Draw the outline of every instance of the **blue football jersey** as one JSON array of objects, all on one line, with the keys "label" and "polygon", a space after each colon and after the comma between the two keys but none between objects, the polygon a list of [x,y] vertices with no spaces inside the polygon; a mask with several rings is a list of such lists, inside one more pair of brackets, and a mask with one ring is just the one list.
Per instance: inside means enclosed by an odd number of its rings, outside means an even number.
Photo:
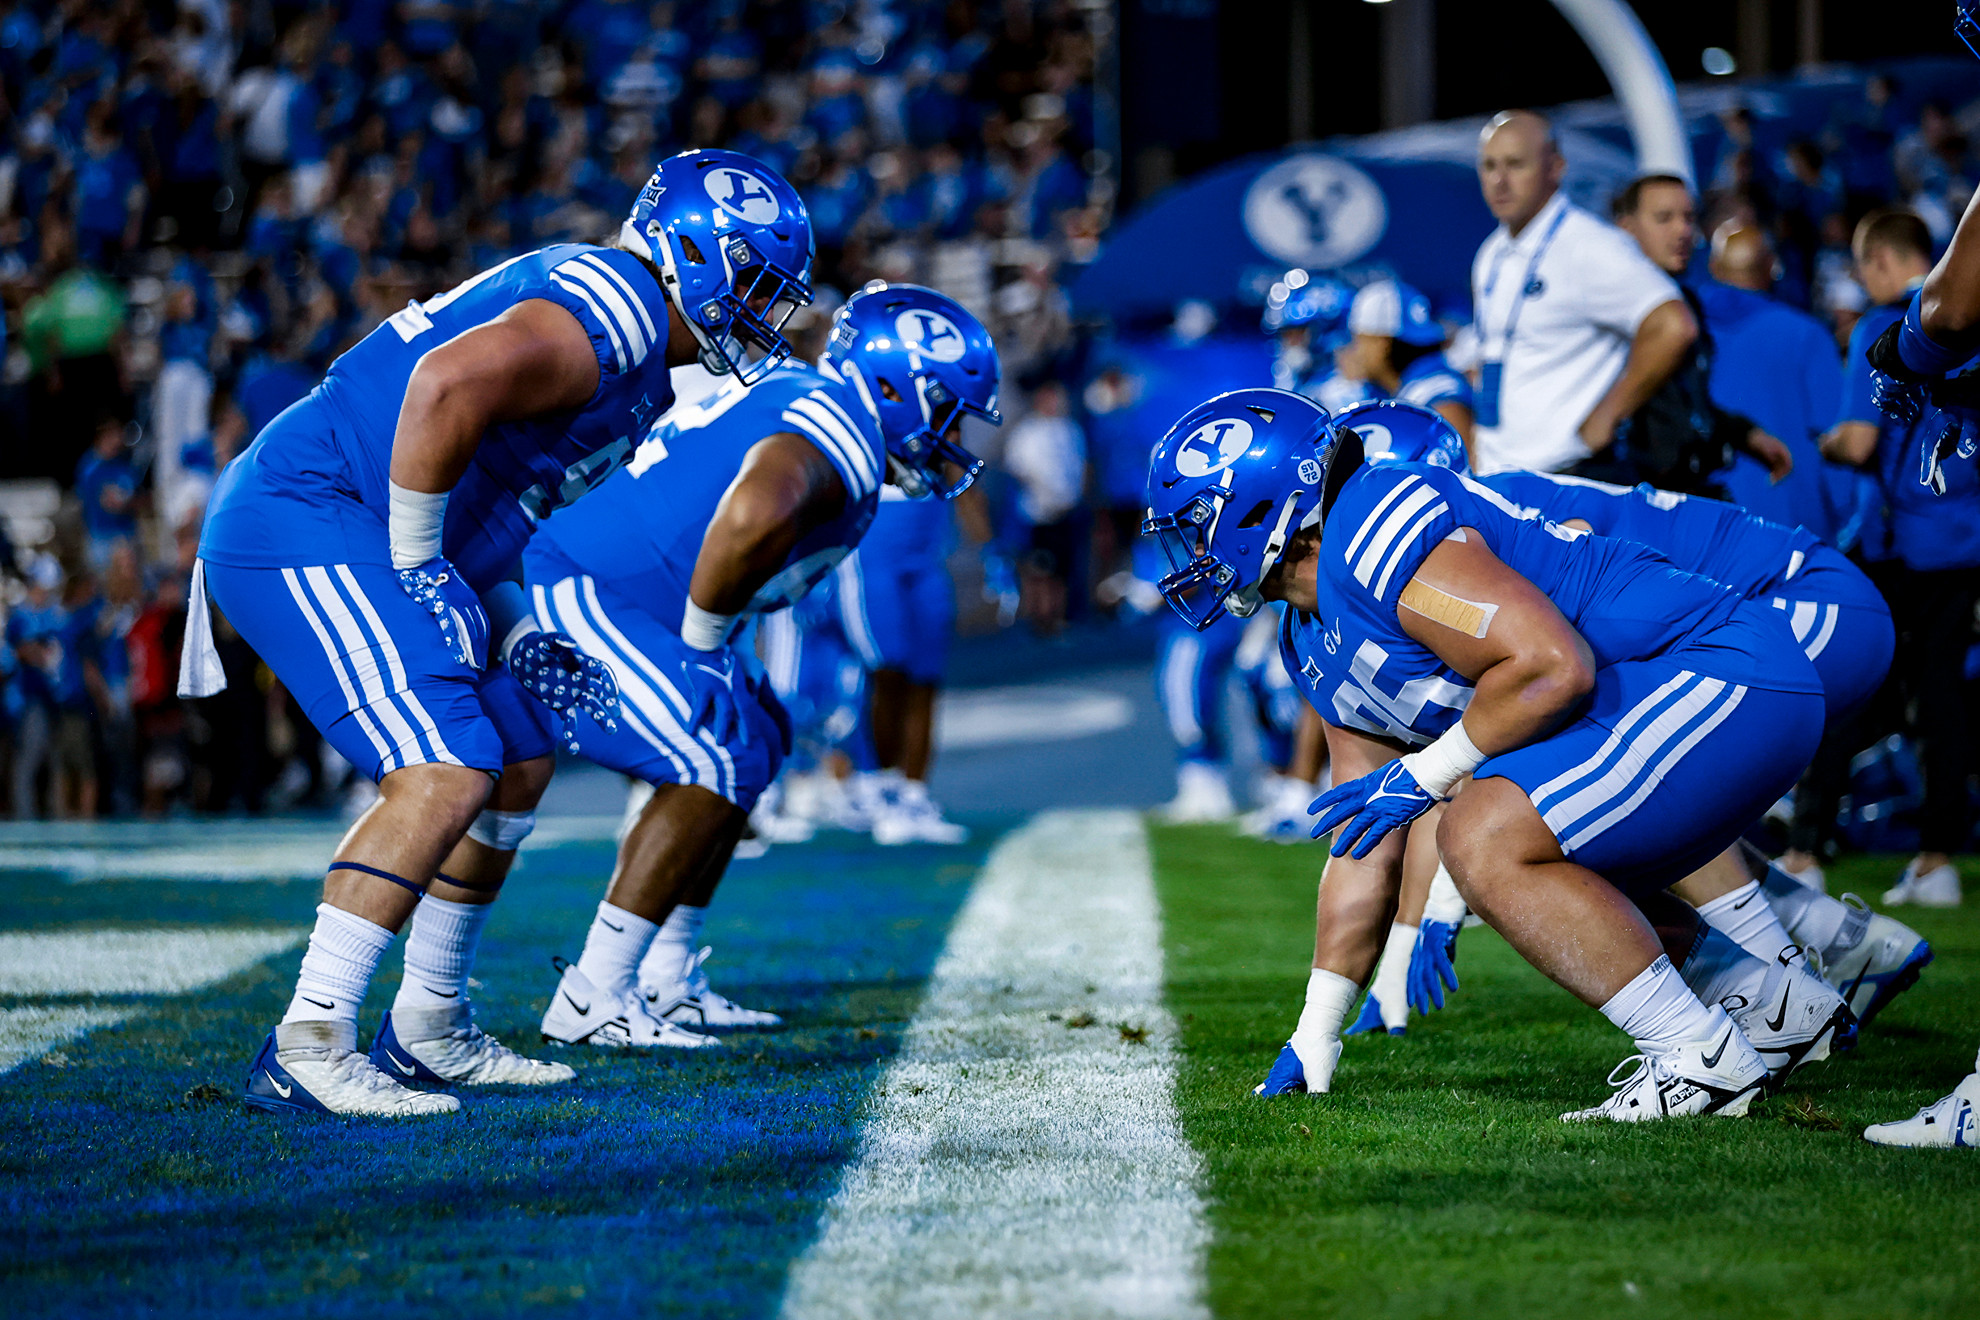
[{"label": "blue football jersey", "polygon": [[443,552],[480,589],[507,574],[539,520],[600,484],[629,459],[636,441],[673,400],[664,350],[670,315],[660,285],[639,258],[617,249],[567,243],[523,254],[423,303],[413,303],[391,316],[335,361],[323,383],[266,432],[221,476],[204,531],[200,554],[213,562],[255,567],[344,562],[389,563],[386,535],[388,473],[399,414],[412,371],[427,351],[529,299],[549,300],[571,312],[589,335],[601,369],[598,390],[583,407],[571,413],[490,427],[449,501]]},{"label": "blue football jersey", "polygon": [[1402,369],[1395,397],[1400,401],[1429,408],[1445,403],[1456,403],[1468,408],[1474,407],[1473,391],[1467,378],[1454,368],[1442,352],[1432,352],[1416,359]]},{"label": "blue football jersey", "polygon": [[627,466],[580,506],[546,521],[526,560],[531,581],[575,570],[606,584],[656,618],[675,625],[681,618],[706,529],[752,447],[770,435],[791,432],[811,441],[838,472],[847,494],[843,512],[801,537],[780,569],[752,599],[746,613],[771,612],[798,601],[857,546],[872,521],[884,473],[884,444],[875,418],[852,387],[809,366],[789,362],[747,390],[732,380],[699,402],[674,410],[650,431]]},{"label": "blue football jersey", "polygon": [[[1464,527],[1479,533],[1496,556],[1546,594],[1588,642],[1598,667],[1661,655],[1704,636],[1752,607],[1717,582],[1684,572],[1643,544],[1566,529],[1468,477],[1426,464],[1365,466],[1348,479],[1325,519],[1315,613],[1288,610],[1280,641],[1286,665],[1317,710],[1331,723],[1411,744],[1428,743],[1448,730],[1470,703],[1474,686],[1406,632],[1398,620],[1401,592],[1433,549]],[[1734,648],[1722,648],[1714,676],[1755,687],[1817,692],[1812,673],[1770,674],[1761,658]]]},{"label": "blue football jersey", "polygon": [[1730,503],[1658,490],[1645,484],[1630,488],[1570,476],[1510,471],[1477,479],[1516,504],[1532,508],[1557,524],[1579,518],[1597,534],[1637,541],[1658,551],[1682,569],[1709,577],[1750,598],[1779,591],[1822,542],[1806,529],[1769,523]]}]

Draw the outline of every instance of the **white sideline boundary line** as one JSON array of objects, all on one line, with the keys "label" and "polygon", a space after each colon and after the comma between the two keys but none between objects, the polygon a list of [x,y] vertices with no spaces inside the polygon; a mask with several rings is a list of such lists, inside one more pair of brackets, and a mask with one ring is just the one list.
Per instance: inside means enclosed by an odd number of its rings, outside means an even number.
[{"label": "white sideline boundary line", "polygon": [[[1192,1320],[1208,1316],[1202,1297],[1208,1230],[1200,1197],[1201,1163],[1182,1135],[1174,1101],[1176,1026],[1163,1004],[1160,916],[1141,819],[1124,810],[1044,813],[997,845],[953,927],[922,1004],[869,1105],[856,1156],[823,1215],[819,1238],[791,1267],[781,1312],[785,1320],[946,1320],[950,1317],[1135,1318]],[[1124,1039],[1122,1024],[1147,1030],[1145,1044]],[[1064,1020],[1084,1011],[1097,1022],[1073,1029]]]}]

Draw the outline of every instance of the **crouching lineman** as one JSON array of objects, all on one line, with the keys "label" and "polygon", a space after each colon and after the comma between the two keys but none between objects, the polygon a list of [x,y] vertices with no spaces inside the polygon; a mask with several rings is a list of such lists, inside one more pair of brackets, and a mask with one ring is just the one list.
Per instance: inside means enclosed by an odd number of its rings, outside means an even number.
[{"label": "crouching lineman", "polygon": [[[1902,319],[1888,328],[1869,348],[1877,406],[1897,421],[1911,423],[1919,481],[1939,495],[1956,485],[1971,489],[1971,465],[1980,447],[1980,379],[1969,369],[1980,349],[1980,195],[1976,195],[1962,216],[1950,244],[1913,297]],[[1980,1149],[1980,1056],[1973,1070],[1951,1093],[1908,1118],[1869,1126],[1863,1136],[1872,1142],[1894,1146]],[[1980,58],[1980,0],[1959,0],[1955,33]],[[1948,473],[1950,463],[1964,466],[1964,472]]]},{"label": "crouching lineman", "polygon": [[[1827,727],[1837,728],[1879,689],[1889,666],[1895,641],[1889,610],[1874,586],[1847,558],[1803,529],[1770,524],[1729,503],[1640,487],[1628,488],[1572,477],[1511,471],[1477,479],[1523,513],[1544,517],[1566,528],[1636,541],[1661,553],[1681,569],[1705,576],[1776,612],[1774,618],[1790,630],[1822,679]],[[1863,1025],[1916,980],[1932,952],[1916,932],[1847,895],[1839,902],[1760,862],[1763,878],[1754,879],[1746,856],[1736,847],[1673,887],[1720,934],[1767,964],[1798,962],[1804,945]],[[1335,420],[1362,436],[1370,462],[1425,460],[1463,474],[1467,467],[1458,437],[1441,419],[1404,405],[1383,404],[1354,409]],[[1707,940],[1679,965],[1688,982],[1701,991],[1713,979],[1724,945]],[[1420,940],[1408,982],[1420,1011],[1435,949]],[[1405,882],[1405,920],[1412,886]],[[1455,926],[1440,925],[1447,942]]]},{"label": "crouching lineman", "polygon": [[[668,368],[698,360],[712,370],[756,377],[787,351],[777,327],[808,296],[812,243],[807,212],[788,184],[747,156],[696,150],[662,161],[612,246],[557,245],[515,258],[446,293],[398,311],[335,362],[317,390],[277,418],[219,479],[202,536],[183,682],[194,696],[218,686],[204,597],[207,592],[344,757],[380,782],[380,796],[337,847],[293,1002],[251,1066],[246,1101],[259,1108],[393,1116],[457,1111],[456,1097],[412,1090],[356,1049],[357,1010],[382,954],[417,906],[396,1027],[395,1071],[450,1081],[540,1084],[570,1079],[569,1068],[520,1058],[473,1027],[466,973],[483,917],[522,827],[509,809],[531,805],[549,770],[545,731],[517,718],[519,681],[553,706],[610,715],[610,677],[554,633],[514,638],[489,657],[490,620],[478,590],[519,605],[519,593],[498,591],[538,520],[593,488],[629,457],[635,440],[672,402]],[[424,897],[444,864],[470,863]]]},{"label": "crouching lineman", "polygon": [[683,1026],[772,1026],[776,1017],[739,1008],[708,989],[695,950],[700,920],[737,844],[749,811],[791,750],[789,720],[754,659],[736,640],[739,620],[798,601],[858,544],[872,521],[883,481],[924,498],[959,495],[981,466],[954,438],[965,412],[997,424],[998,358],[987,331],[959,303],[925,288],[874,283],[842,306],[818,369],[790,363],[745,392],[731,387],[674,414],[643,443],[626,471],[597,493],[579,518],[552,518],[524,557],[539,626],[569,635],[618,680],[618,728],[577,720],[578,742],[591,760],[654,785],[654,792],[621,842],[616,867],[576,963],[565,967],[541,1026],[549,1040],[607,1046],[706,1047],[716,1039]]},{"label": "crouching lineman", "polygon": [[[1360,440],[1299,395],[1247,389],[1213,399],[1180,420],[1154,452],[1147,531],[1161,539],[1175,568],[1160,587],[1192,623],[1285,599],[1287,662],[1327,720],[1337,786],[1314,804],[1323,829],[1340,828],[1319,891],[1315,964],[1301,1021],[1262,1091],[1329,1088],[1345,1016],[1374,966],[1394,911],[1407,827],[1469,774],[1473,781],[1445,810],[1436,842],[1465,899],[1530,962],[1630,1034],[1641,1050],[1607,1102],[1563,1118],[1647,1119],[1686,1113],[1743,1114],[1770,1079],[1760,1048],[1792,1060],[1848,1022],[1847,1009],[1735,949],[1702,1002],[1680,976],[1638,905],[1717,855],[1794,782],[1820,737],[1821,681],[1790,635],[1760,608],[1630,542],[1571,532],[1480,493],[1446,468],[1362,463]],[[1723,1006],[1738,995],[1741,1023]]]}]

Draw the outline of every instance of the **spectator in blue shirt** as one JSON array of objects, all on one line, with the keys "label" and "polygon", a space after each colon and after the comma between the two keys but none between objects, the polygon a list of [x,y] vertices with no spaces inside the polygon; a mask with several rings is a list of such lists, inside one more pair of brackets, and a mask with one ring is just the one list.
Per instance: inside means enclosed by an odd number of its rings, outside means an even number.
[{"label": "spectator in blue shirt", "polygon": [[88,714],[88,692],[84,669],[85,647],[93,638],[93,617],[81,618],[61,602],[64,573],[52,556],[41,555],[29,565],[26,597],[8,618],[5,635],[20,664],[18,680],[22,706],[13,771],[12,808],[17,819],[40,815],[39,779],[46,768],[55,815],[94,815],[96,786]]},{"label": "spectator in blue shirt", "polygon": [[81,152],[75,163],[74,214],[80,256],[87,264],[109,269],[126,248],[135,244],[143,213],[143,184],[136,163],[117,132],[113,104],[105,100],[91,109]]},{"label": "spectator in blue shirt", "polygon": [[106,415],[98,424],[95,440],[79,462],[76,474],[76,490],[81,506],[88,558],[92,570],[102,572],[117,547],[130,545],[136,536],[135,506],[138,490],[138,473],[129,458],[123,421],[113,415]]},{"label": "spectator in blue shirt", "polygon": [[1918,853],[1907,866],[1900,888],[1950,865],[1949,854],[1966,851],[1971,831],[1967,781],[1973,765],[1965,668],[1980,591],[1980,475],[1971,463],[1947,466],[1948,491],[1938,497],[1919,482],[1920,442],[1916,427],[1891,421],[1874,406],[1866,349],[1903,313],[1910,297],[1932,268],[1932,242],[1923,220],[1908,210],[1876,210],[1865,216],[1853,235],[1857,277],[1875,305],[1855,325],[1845,366],[1844,396],[1836,425],[1823,441],[1825,455],[1873,470],[1883,491],[1890,561],[1873,566],[1873,576],[1891,604],[1899,639],[1894,673],[1913,708],[1925,781]]}]

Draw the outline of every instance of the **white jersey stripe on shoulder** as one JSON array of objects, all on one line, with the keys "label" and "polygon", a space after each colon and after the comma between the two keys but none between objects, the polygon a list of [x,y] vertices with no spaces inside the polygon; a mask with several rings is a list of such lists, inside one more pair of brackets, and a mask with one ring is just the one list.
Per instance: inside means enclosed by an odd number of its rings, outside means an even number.
[{"label": "white jersey stripe on shoulder", "polygon": [[879,436],[876,423],[869,417],[862,423],[855,420],[851,413],[842,406],[836,397],[825,391],[814,391],[812,397],[817,398],[839,418],[851,433],[861,438],[863,442],[859,449],[862,454],[876,457],[884,453],[884,439]]},{"label": "white jersey stripe on shoulder", "polygon": [[330,667],[346,700],[347,708],[353,712],[361,729],[372,744],[384,767],[397,768],[392,763],[393,750],[359,698],[336,646],[315,606],[309,596],[296,569],[284,567],[281,574],[298,608],[324,651]]},{"label": "white jersey stripe on shoulder", "polygon": [[[713,761],[716,771],[712,788],[733,799],[735,780],[733,760],[724,746],[710,732],[692,732],[684,721],[691,717],[692,705],[678,687],[620,631],[603,607],[597,595],[595,580],[587,574],[578,579],[582,596],[581,607],[587,616],[610,641],[628,657],[634,660],[649,680],[648,685],[665,695],[673,710],[680,712],[680,718],[663,731],[671,737],[678,737],[690,746],[696,745]],[[660,715],[671,713],[663,706]]]},{"label": "white jersey stripe on shoulder", "polygon": [[1344,561],[1352,561],[1363,542],[1379,524],[1384,513],[1392,503],[1420,481],[1416,476],[1405,474],[1390,490],[1366,517],[1350,542],[1343,557]]},{"label": "white jersey stripe on shoulder", "polygon": [[1625,743],[1620,755],[1603,776],[1556,803],[1542,818],[1565,845],[1571,834],[1591,817],[1627,793],[1647,774],[1653,773],[1652,759],[1724,693],[1729,685],[1717,678],[1703,678],[1661,709],[1636,736]]},{"label": "white jersey stripe on shoulder", "polygon": [[557,272],[577,280],[589,288],[612,317],[625,342],[630,363],[636,365],[643,361],[651,346],[650,338],[645,334],[633,309],[615,286],[595,269],[580,258],[565,263]]},{"label": "white jersey stripe on shoulder", "polygon": [[398,699],[424,731],[433,754],[443,762],[458,763],[442,738],[436,724],[408,682],[395,643],[386,630],[374,607],[362,591],[347,565],[336,565],[338,576],[375,638],[393,679],[393,690]]},{"label": "white jersey stripe on shoulder", "polygon": [[1409,547],[1420,533],[1439,517],[1449,512],[1447,502],[1440,500],[1424,511],[1420,516],[1396,542],[1384,565],[1381,575],[1374,588],[1377,599],[1384,597],[1394,574],[1406,555]]},{"label": "white jersey stripe on shoulder", "polygon": [[618,370],[623,374],[628,368],[626,349],[615,323],[609,318],[589,289],[554,272],[551,277],[552,282],[580,299],[592,313],[594,319],[604,332],[613,349]]},{"label": "white jersey stripe on shoulder", "polygon": [[1683,671],[1659,687],[1635,706],[1616,727],[1595,753],[1584,761],[1536,788],[1530,796],[1536,807],[1544,817],[1549,799],[1599,772],[1634,731],[1636,727],[1673,694],[1694,681],[1695,675],[1688,671]]},{"label": "white jersey stripe on shoulder", "polygon": [[812,441],[844,476],[849,495],[857,499],[864,492],[859,469],[845,454],[843,444],[813,418],[792,409],[786,409],[782,414],[782,420],[796,431]]},{"label": "white jersey stripe on shoulder", "polygon": [[640,297],[622,275],[597,253],[585,253],[578,259],[586,265],[600,271],[618,289],[637,315],[648,342],[658,342],[659,335],[654,322]]},{"label": "white jersey stripe on shoulder", "polygon": [[878,475],[870,449],[861,430],[829,394],[821,390],[815,390],[799,402],[819,409],[835,423],[843,437],[851,459],[856,463],[869,488],[877,485]]},{"label": "white jersey stripe on shoulder", "polygon": [[1563,841],[1563,847],[1570,849],[1586,844],[1626,817],[1667,778],[1671,770],[1701,741],[1733,714],[1748,690],[1744,685],[1731,688],[1703,718],[1698,720],[1677,744],[1668,750],[1648,774],[1640,778],[1633,792],[1596,821],[1577,829],[1571,837]]},{"label": "white jersey stripe on shoulder", "polygon": [[857,488],[855,495],[864,495],[874,488],[874,475],[860,439],[851,432],[830,412],[810,397],[796,399],[784,415],[788,419],[796,417],[806,419],[812,432],[828,440],[851,481]]},{"label": "white jersey stripe on shoulder", "polygon": [[1381,562],[1397,542],[1404,530],[1425,506],[1438,500],[1435,488],[1419,484],[1419,488],[1414,490],[1385,515],[1381,526],[1369,540],[1354,563],[1354,576],[1365,587],[1371,583]]}]

